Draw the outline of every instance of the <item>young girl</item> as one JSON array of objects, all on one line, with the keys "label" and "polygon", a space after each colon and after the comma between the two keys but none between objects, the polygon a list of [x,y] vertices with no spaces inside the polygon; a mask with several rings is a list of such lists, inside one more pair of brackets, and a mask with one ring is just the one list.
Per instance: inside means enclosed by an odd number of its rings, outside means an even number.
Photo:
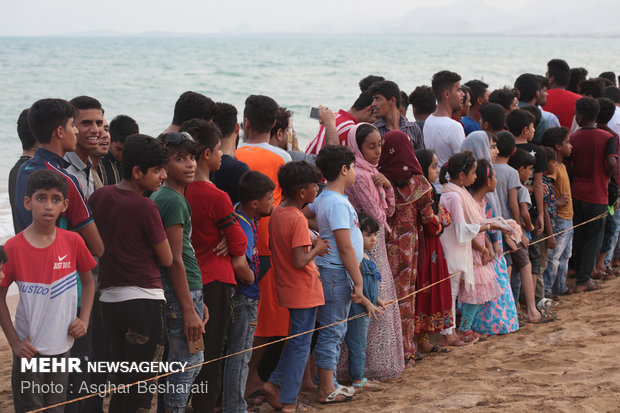
[{"label": "young girl", "polygon": [[[348,139],[349,145],[356,157],[355,169],[356,177],[354,186],[345,191],[351,203],[357,211],[366,213],[380,223],[376,246],[370,251],[370,255],[375,263],[381,275],[379,286],[379,297],[385,302],[396,301],[396,292],[393,276],[389,266],[385,242],[386,232],[390,231],[387,220],[394,212],[394,191],[389,181],[376,169],[382,152],[381,136],[375,126],[365,123],[359,123],[350,130]],[[400,313],[397,306],[390,305],[385,308],[385,312],[374,319],[370,320],[366,352],[366,377],[371,380],[384,380],[400,376],[404,368],[403,346]],[[346,357],[344,352],[339,367],[340,376],[346,376]]]},{"label": "young girl", "polygon": [[383,136],[383,146],[378,170],[395,186],[395,213],[388,221],[392,231],[387,237],[388,258],[396,284],[398,298],[408,297],[399,302],[402,325],[403,343],[405,360],[416,359],[416,352],[414,339],[415,329],[415,295],[408,296],[415,291],[418,272],[418,265],[419,243],[418,236],[420,215],[426,216],[430,219],[432,215],[432,187],[425,177],[415,154],[410,140],[406,134],[400,131],[390,131]]},{"label": "young girl", "polygon": [[380,228],[378,222],[368,215],[363,213],[358,213],[359,225],[364,241],[364,257],[361,264],[361,271],[363,282],[363,291],[364,297],[360,305],[352,302],[349,312],[349,318],[368,311],[369,315],[348,321],[345,339],[348,349],[349,372],[353,387],[359,389],[377,387],[377,384],[370,381],[364,375],[365,371],[367,338],[368,331],[372,313],[375,319],[383,310],[385,304],[378,296],[378,287],[382,277],[370,255],[370,251],[374,249],[377,243],[377,237]]},{"label": "young girl", "polygon": [[[415,332],[417,336],[418,350],[421,353],[437,352],[446,350],[437,345],[432,345],[428,339],[428,334],[438,332],[452,325],[453,321],[451,298],[451,286],[448,280],[449,274],[442,245],[439,237],[445,228],[451,224],[451,216],[439,203],[439,198],[433,187],[433,215],[429,218],[422,220],[422,229],[419,233],[423,241],[420,242],[424,255],[420,257],[419,272],[416,282],[416,290],[420,291],[424,287],[438,282],[437,285],[416,294],[415,317]],[[425,175],[429,182],[435,182],[439,174],[438,159],[434,151],[426,149],[422,149],[414,151]]]},{"label": "young girl", "polygon": [[[465,305],[460,327],[462,335],[455,334],[453,326],[441,332],[444,336],[442,342],[447,345],[458,340],[466,342],[475,342],[479,336],[471,330],[471,323],[479,305],[491,300],[502,294],[490,264],[491,256],[486,246],[484,232],[493,229],[499,229],[510,232],[510,228],[500,220],[482,218],[485,216],[465,188],[476,180],[476,160],[470,151],[454,154],[442,167],[439,178],[442,186],[441,204],[452,214],[453,224],[445,230],[441,238],[451,278],[452,296],[452,308],[454,314],[456,296],[460,296],[460,301],[470,305]],[[449,182],[445,176],[449,173],[450,177]]]},{"label": "young girl", "polygon": [[[510,285],[510,280],[504,258],[501,254],[493,260],[492,264],[498,284],[503,291],[502,295],[482,305],[475,316],[471,326],[472,330],[479,334],[506,334],[516,331],[519,327],[517,312],[514,299]],[[483,159],[478,161],[477,172],[477,178],[469,188],[476,203],[487,218],[493,218],[493,213],[490,207],[486,202],[487,194],[494,191],[497,181],[491,164]],[[496,232],[501,252],[502,246],[502,236],[500,231]],[[494,251],[490,250],[491,257]]]}]

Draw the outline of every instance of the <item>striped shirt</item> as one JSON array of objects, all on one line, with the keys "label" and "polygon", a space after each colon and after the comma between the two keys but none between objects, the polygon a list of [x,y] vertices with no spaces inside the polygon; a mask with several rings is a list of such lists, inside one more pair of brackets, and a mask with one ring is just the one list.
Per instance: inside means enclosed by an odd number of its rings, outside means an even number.
[{"label": "striped shirt", "polygon": [[[350,130],[358,121],[350,114],[348,112],[341,109],[334,115],[336,124],[337,131],[341,145],[348,146],[348,134]],[[326,145],[325,126],[321,125],[317,135],[310,143],[306,150],[306,154],[311,154],[318,155],[319,151]]]},{"label": "striped shirt", "polygon": [[[400,131],[401,131],[408,135],[413,144],[414,150],[421,149],[425,149],[421,128],[414,122],[408,121],[405,117],[401,115],[400,118]],[[383,118],[379,118],[373,125],[379,130],[381,136],[383,136],[390,131],[387,126],[386,122]]]}]

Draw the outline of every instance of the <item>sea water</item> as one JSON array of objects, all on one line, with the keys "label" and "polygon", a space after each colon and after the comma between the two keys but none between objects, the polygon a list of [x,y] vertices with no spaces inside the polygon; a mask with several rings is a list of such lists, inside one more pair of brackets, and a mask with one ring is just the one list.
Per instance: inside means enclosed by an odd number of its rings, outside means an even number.
[{"label": "sea water", "polygon": [[[16,122],[20,111],[39,99],[49,97],[69,99],[79,95],[93,96],[103,104],[108,121],[118,114],[128,114],[138,121],[141,132],[155,137],[171,123],[175,101],[186,89],[201,92],[216,101],[230,102],[238,108],[240,122],[245,98],[251,94],[267,94],[294,113],[293,120],[302,150],[317,133],[318,122],[308,117],[310,107],[322,104],[334,110],[349,108],[359,94],[358,80],[369,74],[377,74],[394,81],[408,94],[418,85],[430,85],[432,74],[445,69],[459,73],[465,81],[476,78],[486,81],[492,89],[512,85],[519,74],[529,72],[545,75],[547,60],[563,57],[572,67],[585,67],[592,77],[610,69],[620,74],[620,44],[617,39],[595,38],[477,37],[389,37],[358,35],[335,37],[287,36],[230,37],[216,36],[188,37],[168,37],[0,38],[0,243],[13,234],[6,191],[8,172],[20,155],[21,149],[16,133]],[[410,108],[408,116],[413,118]]]}]

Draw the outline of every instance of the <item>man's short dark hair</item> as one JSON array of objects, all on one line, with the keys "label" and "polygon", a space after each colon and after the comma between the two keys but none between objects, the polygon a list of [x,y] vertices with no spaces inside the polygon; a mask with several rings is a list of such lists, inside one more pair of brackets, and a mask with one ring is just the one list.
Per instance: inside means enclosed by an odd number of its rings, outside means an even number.
[{"label": "man's short dark hair", "polygon": [[383,81],[386,79],[384,77],[380,76],[373,75],[369,75],[364,78],[360,80],[359,85],[361,91],[364,92],[368,91],[368,90],[372,84],[378,82]]},{"label": "man's short dark hair", "polygon": [[404,108],[406,112],[406,110],[408,107],[409,106],[408,97],[406,93],[407,92],[401,91],[400,94],[400,108]]},{"label": "man's short dark hair", "polygon": [[608,98],[614,102],[615,104],[620,103],[620,88],[614,86],[610,86],[603,89],[602,96]]},{"label": "man's short dark hair", "polygon": [[589,97],[582,97],[575,102],[575,115],[581,115],[582,119],[587,122],[590,121],[594,122],[597,118],[600,108],[598,101],[596,99]]},{"label": "man's short dark hair", "polygon": [[64,198],[67,198],[68,194],[68,184],[66,178],[55,170],[43,169],[42,170],[38,170],[32,173],[29,177],[26,184],[26,196],[31,197],[38,190],[46,190],[57,189],[62,193]]},{"label": "man's short dark hair", "polygon": [[279,168],[277,175],[278,181],[283,193],[286,194],[287,199],[295,199],[296,195],[301,189],[305,188],[310,184],[318,184],[321,180],[321,174],[317,168],[305,161],[299,161],[297,162],[290,162],[283,165]]},{"label": "man's short dark hair", "polygon": [[276,116],[276,121],[274,125],[271,130],[270,135],[272,138],[276,134],[279,129],[281,129],[284,131],[288,128],[292,114],[291,111],[284,107],[279,107]]},{"label": "man's short dark hair", "polygon": [[223,137],[227,137],[231,135],[235,130],[238,121],[237,117],[238,113],[236,108],[231,104],[223,102],[219,102],[215,104],[217,108],[217,113],[213,119],[213,121],[220,129],[222,133]]},{"label": "man's short dark hair", "polygon": [[186,91],[179,97],[175,104],[172,124],[177,125],[181,125],[182,123],[191,119],[201,119],[209,121],[216,115],[216,105],[210,98],[200,93],[190,91]]},{"label": "man's short dark hair", "polygon": [[510,157],[516,145],[516,141],[514,135],[508,131],[503,130],[496,133],[497,139],[497,147],[499,152],[497,156],[506,157]]},{"label": "man's short dark hair", "polygon": [[352,106],[352,109],[359,111],[363,110],[372,105],[373,101],[373,99],[369,92],[362,92],[358,97]]},{"label": "man's short dark hair", "polygon": [[534,116],[530,113],[524,110],[520,109],[515,109],[507,114],[506,118],[506,122],[508,129],[514,136],[518,136],[522,134],[523,129],[527,127],[535,122]]},{"label": "man's short dark hair", "polygon": [[541,141],[541,145],[547,146],[555,149],[555,145],[562,145],[563,141],[566,139],[569,134],[569,129],[565,127],[553,127],[548,129],[543,133]]},{"label": "man's short dark hair", "polygon": [[278,108],[278,105],[275,100],[270,97],[263,95],[251,95],[245,100],[244,117],[250,121],[250,128],[258,133],[266,133],[271,131],[275,121]]},{"label": "man's short dark hair", "polygon": [[537,106],[529,104],[521,107],[519,108],[522,110],[529,112],[534,118],[534,124],[535,126],[539,125],[540,122],[542,117],[542,112]]},{"label": "man's short dark hair", "polygon": [[57,127],[61,126],[65,127],[68,120],[75,117],[76,108],[68,102],[62,99],[46,98],[35,102],[31,107],[28,114],[28,125],[37,142],[41,144],[46,144],[50,142],[52,134]]},{"label": "man's short dark hair", "polygon": [[221,129],[213,122],[201,119],[192,119],[183,123],[180,128],[180,132],[188,132],[194,139],[198,147],[196,152],[197,156],[201,155],[206,149],[213,151],[215,147],[222,137]]},{"label": "man's short dark hair", "polygon": [[516,95],[512,89],[507,86],[492,91],[489,96],[489,102],[500,104],[507,112],[510,108],[514,101]]},{"label": "man's short dark hair", "polygon": [[601,97],[603,89],[603,84],[599,78],[593,78],[581,81],[578,86],[579,94],[590,97],[595,98]]},{"label": "man's short dark hair", "polygon": [[606,72],[602,72],[599,76],[600,78],[604,78],[612,82],[613,85],[617,84],[616,83],[616,76],[614,72],[610,71],[604,71]]},{"label": "man's short dark hair", "polygon": [[379,223],[371,216],[362,212],[358,212],[358,217],[359,227],[361,231],[365,231],[370,234],[377,233],[380,229]]},{"label": "man's short dark hair", "polygon": [[437,105],[435,96],[431,87],[426,85],[418,86],[411,93],[408,98],[410,103],[416,110],[417,114],[422,115],[432,114],[436,109]]},{"label": "man's short dark hair", "polygon": [[339,177],[342,166],[346,166],[348,167],[355,162],[355,156],[349,148],[339,145],[325,145],[320,151],[316,159],[316,164],[326,181],[334,181]]},{"label": "man's short dark hair", "polygon": [[597,124],[606,124],[610,121],[614,114],[616,109],[614,102],[607,98],[599,97],[597,99],[600,108],[599,113],[596,120]]},{"label": "man's short dark hair", "polygon": [[547,78],[541,75],[536,75],[539,85],[539,90],[541,90],[544,88],[548,88],[549,86],[549,82]]},{"label": "man's short dark hair", "polygon": [[168,154],[166,150],[155,138],[142,134],[134,134],[126,139],[124,148],[122,153],[121,170],[122,179],[128,180],[132,180],[132,170],[137,165],[143,173],[147,173],[148,169],[154,167],[162,167],[168,162]]},{"label": "man's short dark hair", "polygon": [[567,62],[561,59],[553,59],[547,62],[547,66],[549,77],[553,77],[556,83],[561,86],[567,86],[569,82],[570,76],[570,68]]},{"label": "man's short dark hair", "polygon": [[566,89],[575,93],[578,93],[578,87],[579,83],[586,79],[588,72],[585,68],[579,67],[574,68],[570,68],[570,75],[568,84],[566,85]]},{"label": "man's short dark hair", "polygon": [[508,164],[512,167],[517,170],[521,167],[533,166],[536,162],[536,158],[527,151],[521,148],[517,148],[515,152],[510,158]]},{"label": "man's short dark hair", "polygon": [[434,74],[432,80],[432,89],[436,99],[439,103],[442,99],[443,91],[451,89],[453,85],[461,80],[461,76],[454,72],[444,70]]},{"label": "man's short dark hair", "polygon": [[388,80],[385,80],[374,83],[370,86],[369,91],[372,96],[379,95],[383,96],[388,101],[393,98],[395,98],[395,103],[397,108],[401,107],[400,106],[400,89],[396,83]]},{"label": "man's short dark hair", "polygon": [[483,98],[485,93],[488,88],[488,84],[480,80],[473,79],[469,81],[464,84],[465,86],[469,87],[470,99],[472,107],[476,105],[478,98]]},{"label": "man's short dark hair", "polygon": [[496,103],[488,102],[480,107],[480,111],[482,120],[488,122],[493,130],[498,131],[503,129],[505,125],[505,121],[506,113],[503,107]]},{"label": "man's short dark hair", "polygon": [[17,133],[22,145],[22,150],[31,150],[35,146],[36,142],[35,138],[30,129],[28,122],[28,117],[29,109],[24,109],[20,114],[17,121]]},{"label": "man's short dark hair", "polygon": [[239,200],[241,204],[246,204],[249,202],[256,200],[261,200],[266,194],[275,190],[275,184],[269,177],[262,173],[257,171],[246,171],[241,177],[239,183]]},{"label": "man's short dark hair", "polygon": [[519,76],[516,80],[513,87],[519,91],[519,101],[524,102],[529,102],[536,98],[536,94],[540,88],[538,80],[535,74],[528,73],[524,73]]},{"label": "man's short dark hair", "polygon": [[109,124],[109,131],[111,139],[111,142],[117,142],[124,143],[127,137],[139,133],[139,127],[136,121],[132,117],[125,115],[120,114],[116,116]]},{"label": "man's short dark hair", "polygon": [[97,109],[102,111],[102,114],[104,111],[100,102],[96,99],[92,97],[83,95],[73,98],[69,103],[73,105],[76,109],[81,110]]}]

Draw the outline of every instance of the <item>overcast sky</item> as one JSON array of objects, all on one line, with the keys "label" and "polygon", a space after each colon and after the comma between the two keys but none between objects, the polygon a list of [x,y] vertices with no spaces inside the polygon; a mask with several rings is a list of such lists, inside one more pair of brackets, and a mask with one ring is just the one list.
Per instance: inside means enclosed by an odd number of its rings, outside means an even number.
[{"label": "overcast sky", "polygon": [[[164,0],[104,0],[100,1],[78,0],[4,0],[0,17],[0,36],[34,36],[79,33],[108,33],[129,34],[149,32],[202,33],[251,32],[296,32],[327,24],[337,26],[340,20],[369,22],[373,19],[388,19],[401,17],[411,10],[429,5],[442,8],[441,13],[449,14],[455,3],[465,3],[466,0],[386,0],[372,2],[344,0],[293,0],[288,2],[272,0]],[[493,8],[507,11],[522,8],[535,0],[482,0]],[[372,27],[360,27],[360,32],[377,33]]]}]

